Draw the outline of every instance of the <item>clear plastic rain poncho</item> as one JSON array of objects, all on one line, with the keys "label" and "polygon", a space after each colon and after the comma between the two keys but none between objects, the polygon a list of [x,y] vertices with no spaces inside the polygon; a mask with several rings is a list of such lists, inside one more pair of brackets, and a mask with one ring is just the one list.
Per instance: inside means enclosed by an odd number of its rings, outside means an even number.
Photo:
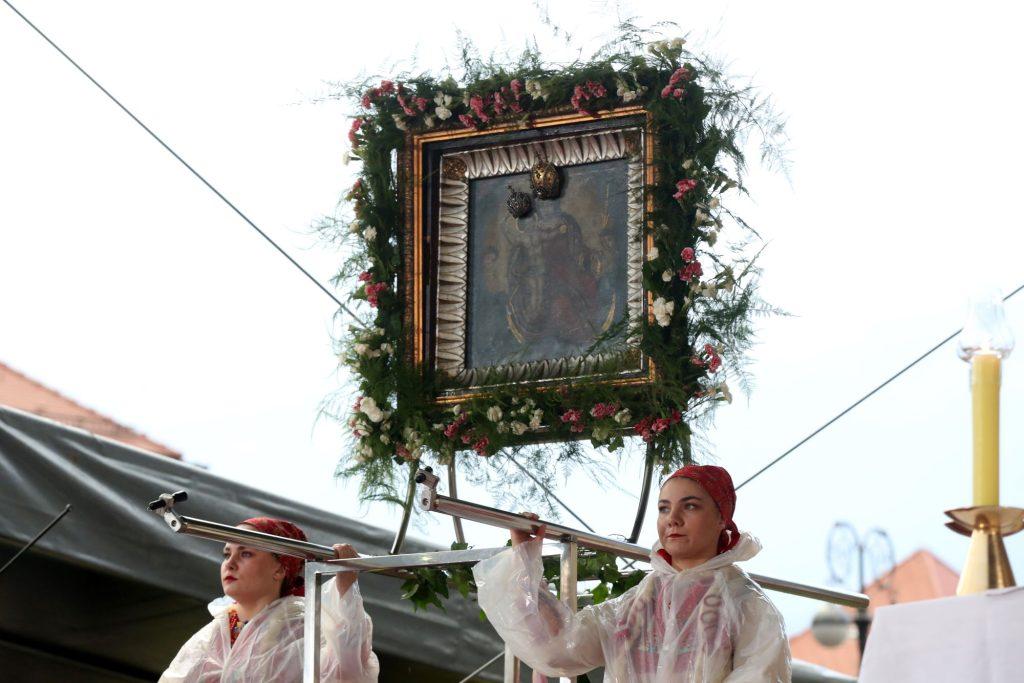
[{"label": "clear plastic rain poncho", "polygon": [[[303,656],[304,601],[302,597],[286,596],[271,603],[250,620],[240,632],[233,646],[230,639],[228,606],[211,603],[210,610],[215,618],[186,642],[160,679],[160,683],[225,683],[229,682],[298,683],[302,680]],[[372,622],[364,610],[358,584],[353,584],[343,596],[339,596],[333,579],[323,585],[322,601],[321,680],[334,683],[374,683],[378,680],[379,664],[372,650]]]},{"label": "clear plastic rain poncho", "polygon": [[791,682],[790,653],[780,614],[764,593],[734,562],[750,559],[761,550],[760,542],[744,532],[735,546],[699,566],[679,572],[659,555],[660,543],[655,544],[651,554],[652,572],[625,594],[574,614],[548,591],[543,576],[540,538],[525,542],[479,564],[474,568],[480,607],[514,653],[536,671],[549,676],[576,676],[603,665],[606,683],[787,683]]}]

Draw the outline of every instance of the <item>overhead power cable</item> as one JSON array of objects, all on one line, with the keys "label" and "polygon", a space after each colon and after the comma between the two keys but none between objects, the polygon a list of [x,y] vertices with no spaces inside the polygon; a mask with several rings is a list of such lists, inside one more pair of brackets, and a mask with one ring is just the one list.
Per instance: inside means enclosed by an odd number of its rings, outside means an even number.
[{"label": "overhead power cable", "polygon": [[[736,487],[737,490],[749,483],[785,458],[868,399],[950,341],[954,339],[962,330],[962,327],[950,334],[870,391],[784,452],[759,470]],[[1005,302],[1024,289],[1024,283],[1002,298]]]},{"label": "overhead power cable", "polygon": [[357,325],[365,327],[361,320],[325,286],[315,278],[232,202],[226,197],[172,148],[113,95],[22,13],[8,0],[2,0],[5,4],[84,76],[92,83],[202,183],[228,206],[294,266],[341,308],[353,318]]}]

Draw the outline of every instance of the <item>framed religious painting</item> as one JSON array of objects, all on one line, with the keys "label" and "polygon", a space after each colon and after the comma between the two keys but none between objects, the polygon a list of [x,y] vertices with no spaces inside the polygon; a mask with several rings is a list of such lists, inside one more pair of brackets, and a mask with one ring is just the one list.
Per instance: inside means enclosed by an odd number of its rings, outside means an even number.
[{"label": "framed religious painting", "polygon": [[569,114],[535,118],[527,128],[518,123],[481,130],[446,130],[409,133],[402,162],[405,190],[405,315],[406,345],[414,363],[433,379],[436,403],[452,403],[505,390],[557,388],[582,381],[634,386],[654,380],[655,366],[637,344],[638,322],[649,316],[650,298],[644,287],[643,264],[651,246],[645,224],[650,216],[644,189],[653,183],[653,141],[646,110],[630,106],[593,115]]}]

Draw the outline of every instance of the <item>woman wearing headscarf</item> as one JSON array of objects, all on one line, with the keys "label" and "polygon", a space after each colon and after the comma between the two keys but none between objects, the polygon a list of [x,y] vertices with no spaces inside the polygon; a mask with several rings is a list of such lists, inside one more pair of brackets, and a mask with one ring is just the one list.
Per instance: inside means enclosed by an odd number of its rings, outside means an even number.
[{"label": "woman wearing headscarf", "polygon": [[790,653],[780,614],[764,593],[735,562],[751,559],[761,549],[760,543],[749,534],[739,532],[733,520],[737,494],[727,470],[712,466],[687,466],[674,473],[660,487],[656,541],[651,552],[652,571],[638,584],[619,597],[573,613],[546,590],[541,563],[542,528],[535,535],[512,531],[513,548],[475,566],[480,607],[513,652],[536,671],[549,676],[576,676],[603,665],[606,683],[790,683]]},{"label": "woman wearing headscarf", "polygon": [[[209,605],[213,620],[190,638],[182,647],[161,678],[160,683],[217,683],[231,681],[259,681],[265,683],[297,683],[302,680],[303,662],[304,594],[303,579],[304,560],[247,547],[243,544],[227,543],[224,547],[220,575],[224,593],[235,602],[218,606],[219,600]],[[323,601],[321,655],[321,680],[339,683],[376,683],[380,666],[372,650],[372,622],[364,610],[355,572],[342,572],[323,585]],[[237,527],[304,541],[307,535],[291,522],[264,517],[246,519]],[[334,545],[337,558],[357,557],[355,550],[349,545]]]}]

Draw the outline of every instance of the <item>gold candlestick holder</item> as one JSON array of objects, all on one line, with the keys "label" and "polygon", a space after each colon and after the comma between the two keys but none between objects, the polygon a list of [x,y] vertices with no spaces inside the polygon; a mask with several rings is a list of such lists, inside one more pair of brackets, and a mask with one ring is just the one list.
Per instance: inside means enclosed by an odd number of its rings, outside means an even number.
[{"label": "gold candlestick holder", "polygon": [[1024,529],[1024,509],[1004,506],[975,506],[948,510],[944,513],[953,520],[945,524],[948,528],[971,539],[967,556],[957,589],[958,596],[980,593],[991,589],[1012,587],[1016,585],[1013,573],[1006,553],[1003,537],[1014,534]]}]

